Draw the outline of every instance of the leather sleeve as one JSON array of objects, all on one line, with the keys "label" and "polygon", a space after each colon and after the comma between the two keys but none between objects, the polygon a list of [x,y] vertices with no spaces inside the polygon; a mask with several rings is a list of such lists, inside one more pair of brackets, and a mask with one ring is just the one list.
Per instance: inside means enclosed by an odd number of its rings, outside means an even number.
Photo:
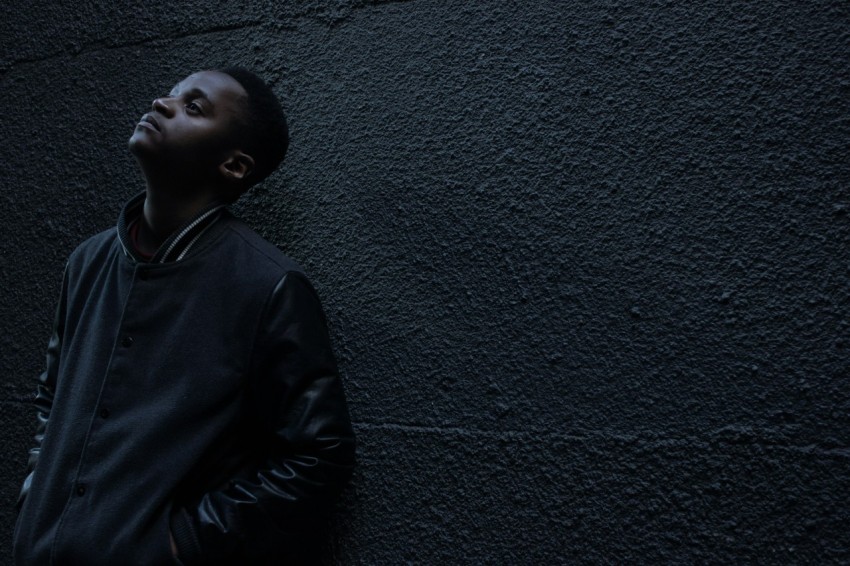
[{"label": "leather sleeve", "polygon": [[204,494],[198,503],[174,510],[171,525],[180,561],[185,565],[253,559],[257,562],[279,555],[281,548],[295,542],[314,525],[333,502],[350,475],[354,461],[354,439],[344,394],[331,348],[327,325],[317,295],[305,277],[297,272],[289,272],[278,283],[269,300],[259,329],[255,357],[252,361],[247,406],[268,448],[259,464],[237,474],[221,488]]},{"label": "leather sleeve", "polygon": [[20,509],[30,489],[34,470],[39,458],[41,445],[43,440],[52,406],[58,371],[62,337],[64,331],[66,310],[67,274],[68,269],[66,264],[59,301],[56,311],[52,332],[47,348],[45,369],[39,376],[34,404],[37,410],[38,425],[34,439],[36,443],[29,451],[27,474],[20,491],[16,507]]}]

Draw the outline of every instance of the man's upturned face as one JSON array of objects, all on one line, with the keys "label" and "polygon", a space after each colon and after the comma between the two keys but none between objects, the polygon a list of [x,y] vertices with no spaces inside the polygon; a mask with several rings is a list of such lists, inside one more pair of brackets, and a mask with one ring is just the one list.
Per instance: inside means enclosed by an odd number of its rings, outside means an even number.
[{"label": "man's upturned face", "polygon": [[239,102],[248,96],[243,87],[229,75],[214,71],[202,71],[189,76],[174,87],[169,95],[154,99],[151,111],[145,114],[137,125],[129,141],[129,148],[139,161],[146,165],[157,167],[166,167],[176,175],[200,176],[213,174],[226,151],[237,147],[236,134],[241,107]]}]

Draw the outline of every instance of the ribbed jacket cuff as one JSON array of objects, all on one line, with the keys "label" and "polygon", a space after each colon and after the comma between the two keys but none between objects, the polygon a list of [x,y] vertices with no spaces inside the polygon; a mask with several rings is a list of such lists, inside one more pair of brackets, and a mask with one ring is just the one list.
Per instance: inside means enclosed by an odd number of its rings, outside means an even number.
[{"label": "ribbed jacket cuff", "polygon": [[194,528],[191,518],[187,512],[182,508],[174,511],[171,516],[170,523],[171,533],[173,537],[177,548],[178,558],[181,563],[187,566],[200,563],[202,559],[202,554],[199,541]]}]

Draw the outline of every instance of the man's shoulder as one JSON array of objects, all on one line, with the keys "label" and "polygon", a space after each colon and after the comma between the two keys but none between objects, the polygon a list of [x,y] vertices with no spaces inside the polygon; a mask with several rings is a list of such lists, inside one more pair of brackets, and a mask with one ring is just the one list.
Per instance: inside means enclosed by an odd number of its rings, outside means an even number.
[{"label": "man's shoulder", "polygon": [[105,253],[109,253],[115,246],[119,245],[117,241],[117,232],[115,227],[111,227],[96,234],[86,239],[78,245],[69,257],[69,263],[84,262],[88,261]]},{"label": "man's shoulder", "polygon": [[261,272],[278,278],[290,272],[296,272],[304,274],[304,270],[299,264],[274,244],[266,239],[242,221],[234,217],[226,224],[231,235],[230,239],[238,249],[236,260],[243,263],[242,267],[249,268],[253,273]]}]

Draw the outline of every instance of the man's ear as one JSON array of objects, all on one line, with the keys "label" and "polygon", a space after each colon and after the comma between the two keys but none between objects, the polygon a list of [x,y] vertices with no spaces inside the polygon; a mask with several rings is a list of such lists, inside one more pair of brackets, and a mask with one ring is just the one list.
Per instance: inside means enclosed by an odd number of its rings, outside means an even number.
[{"label": "man's ear", "polygon": [[255,164],[253,158],[249,155],[237,150],[230,154],[227,159],[220,164],[219,169],[220,172],[226,180],[239,182],[243,180],[252,173]]}]

